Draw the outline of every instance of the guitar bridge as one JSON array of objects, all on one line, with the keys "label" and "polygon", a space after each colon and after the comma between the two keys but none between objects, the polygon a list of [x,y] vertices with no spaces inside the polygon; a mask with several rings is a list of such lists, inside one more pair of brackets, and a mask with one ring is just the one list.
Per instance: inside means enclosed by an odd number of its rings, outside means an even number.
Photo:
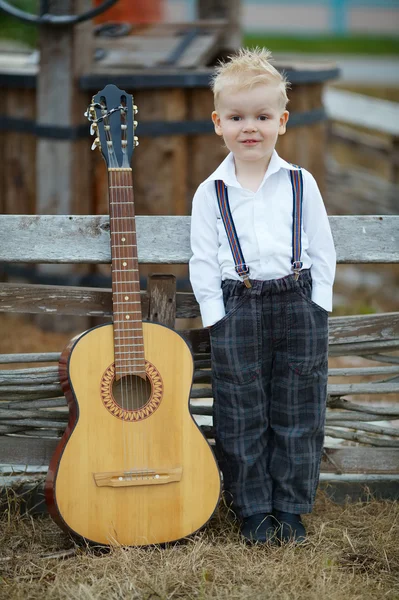
[{"label": "guitar bridge", "polygon": [[165,484],[180,481],[182,474],[182,466],[170,469],[165,469],[149,470],[145,469],[97,473],[92,473],[97,487],[119,487],[142,486]]}]

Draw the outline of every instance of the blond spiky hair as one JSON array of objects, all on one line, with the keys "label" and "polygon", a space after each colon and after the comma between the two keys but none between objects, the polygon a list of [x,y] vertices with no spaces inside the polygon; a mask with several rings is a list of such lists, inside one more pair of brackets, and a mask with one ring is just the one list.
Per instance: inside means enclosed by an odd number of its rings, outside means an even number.
[{"label": "blond spiky hair", "polygon": [[227,62],[219,61],[211,81],[211,85],[214,95],[215,107],[217,106],[219,97],[222,90],[227,87],[237,90],[249,88],[258,83],[273,84],[280,88],[281,106],[284,111],[288,102],[287,91],[289,84],[284,75],[282,74],[271,64],[272,56],[271,52],[265,48],[256,47],[251,49],[247,48],[242,48],[234,55],[227,57]]}]

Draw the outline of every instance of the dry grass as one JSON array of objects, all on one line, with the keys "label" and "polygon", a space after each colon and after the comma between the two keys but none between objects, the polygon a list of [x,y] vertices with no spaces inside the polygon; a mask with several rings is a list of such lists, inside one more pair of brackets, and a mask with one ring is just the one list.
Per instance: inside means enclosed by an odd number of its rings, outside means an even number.
[{"label": "dry grass", "polygon": [[[5,514],[0,522],[0,599],[30,599],[124,599],[167,600],[171,599],[264,600],[371,600],[399,598],[399,551],[398,540],[399,510],[398,503],[372,500],[363,504],[335,505],[320,492],[313,515],[305,518],[309,533],[309,542],[303,547],[247,547],[239,538],[237,525],[230,519],[226,508],[222,506],[207,528],[189,540],[162,548],[117,548],[106,551],[78,547],[47,518],[18,517]],[[48,554],[72,548],[72,553],[66,557],[49,558]]]}]

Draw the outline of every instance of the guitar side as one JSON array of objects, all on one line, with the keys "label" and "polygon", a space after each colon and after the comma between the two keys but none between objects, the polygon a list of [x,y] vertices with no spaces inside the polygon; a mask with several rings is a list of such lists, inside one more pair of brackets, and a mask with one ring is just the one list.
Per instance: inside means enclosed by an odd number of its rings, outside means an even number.
[{"label": "guitar side", "polygon": [[218,503],[220,492],[220,474],[213,453],[190,413],[189,402],[193,370],[192,355],[186,343],[178,333],[161,325],[143,322],[143,332],[147,377],[151,383],[151,393],[147,403],[140,408],[132,409],[123,402],[116,403],[113,395],[114,363],[113,325],[103,325],[90,330],[71,343],[62,356],[60,372],[70,411],[68,427],[52,459],[46,483],[46,499],[50,514],[59,525],[74,535],[99,544],[144,545],[174,541],[196,532],[210,519]]}]

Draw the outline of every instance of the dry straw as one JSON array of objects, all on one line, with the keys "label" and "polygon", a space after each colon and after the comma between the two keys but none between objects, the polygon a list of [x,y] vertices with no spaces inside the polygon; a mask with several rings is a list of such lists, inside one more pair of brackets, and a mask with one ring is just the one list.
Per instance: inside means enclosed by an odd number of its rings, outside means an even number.
[{"label": "dry straw", "polygon": [[314,514],[305,519],[309,532],[309,541],[304,547],[248,547],[240,540],[237,526],[223,505],[206,529],[185,542],[171,545],[165,548],[153,547],[144,549],[118,548],[106,551],[78,547],[47,518],[20,517],[16,512],[4,514],[0,524],[0,599],[41,600],[45,598],[95,600],[173,600],[182,599],[249,600],[393,600],[399,598],[399,555],[398,536],[399,510],[396,502],[372,500],[367,503],[348,504],[344,507],[336,505],[319,492]]}]

